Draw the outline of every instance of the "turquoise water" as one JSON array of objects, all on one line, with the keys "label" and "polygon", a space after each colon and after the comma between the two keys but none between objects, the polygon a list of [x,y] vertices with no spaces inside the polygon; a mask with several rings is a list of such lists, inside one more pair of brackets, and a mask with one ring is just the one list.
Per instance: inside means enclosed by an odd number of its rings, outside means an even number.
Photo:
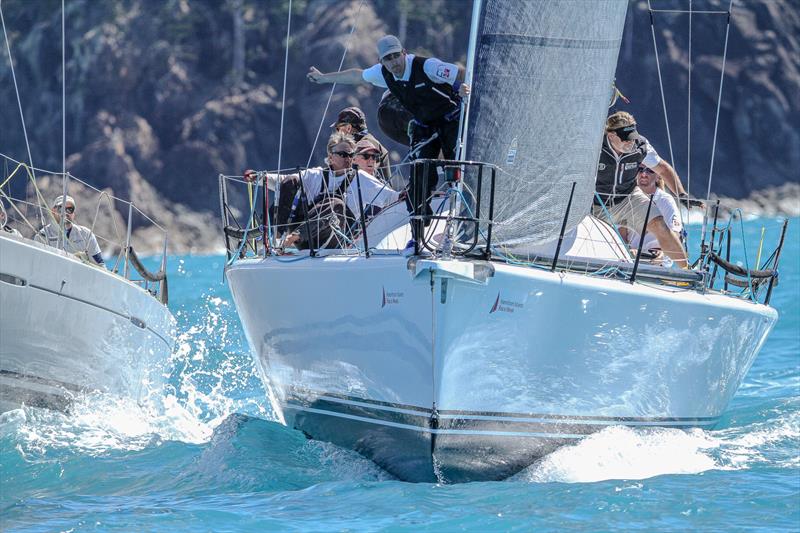
[{"label": "turquoise water", "polygon": [[[720,424],[714,431],[607,429],[569,448],[563,448],[508,481],[457,485],[411,484],[397,481],[357,454],[325,443],[307,441],[300,433],[274,423],[227,288],[222,283],[223,257],[176,257],[171,260],[171,306],[178,320],[180,335],[175,353],[164,366],[169,386],[142,405],[99,394],[83,398],[70,415],[27,409],[13,411],[0,418],[0,528],[7,531],[331,531],[576,530],[601,531],[621,528],[645,530],[800,530],[800,234],[800,219],[792,219],[781,265],[781,281],[772,302],[782,316]],[[762,225],[766,225],[773,241],[778,221],[759,219],[744,222],[748,261],[754,261]]]}]

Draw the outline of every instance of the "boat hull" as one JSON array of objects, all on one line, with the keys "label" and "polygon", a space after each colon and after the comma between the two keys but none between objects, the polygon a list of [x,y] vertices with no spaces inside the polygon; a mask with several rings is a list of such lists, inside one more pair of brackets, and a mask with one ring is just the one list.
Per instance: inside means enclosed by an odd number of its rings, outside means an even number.
[{"label": "boat hull", "polygon": [[412,481],[475,481],[507,478],[549,452],[610,425],[714,428],[778,317],[773,308],[720,295],[505,264],[461,261],[409,260],[399,256],[311,258],[288,264],[275,259],[241,261],[225,271],[247,336],[275,406],[287,424],[316,439],[325,440],[357,450],[401,479]]},{"label": "boat hull", "polygon": [[90,391],[104,391],[140,401],[159,385],[174,343],[175,320],[166,307],[137,285],[105,270],[82,262],[70,254],[34,242],[0,236],[0,403],[3,412],[24,405],[65,410],[74,398]]}]

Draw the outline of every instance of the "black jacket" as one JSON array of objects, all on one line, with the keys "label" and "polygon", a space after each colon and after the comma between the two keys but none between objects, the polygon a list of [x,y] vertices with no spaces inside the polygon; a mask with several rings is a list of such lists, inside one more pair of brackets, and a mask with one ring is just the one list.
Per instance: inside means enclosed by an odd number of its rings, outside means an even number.
[{"label": "black jacket", "polygon": [[639,166],[647,154],[649,144],[645,138],[641,137],[635,141],[634,149],[631,153],[616,154],[609,143],[608,136],[605,134],[598,164],[596,183],[596,190],[604,201],[611,197],[618,199],[623,198],[633,192],[636,185],[636,178]]},{"label": "black jacket", "polygon": [[382,67],[381,71],[388,88],[397,98],[405,108],[409,110],[420,123],[434,125],[445,120],[445,116],[458,110],[460,99],[451,84],[433,82],[424,71],[424,64],[428,57],[415,56],[412,61],[411,73],[408,81],[396,80],[393,75],[386,67]]}]

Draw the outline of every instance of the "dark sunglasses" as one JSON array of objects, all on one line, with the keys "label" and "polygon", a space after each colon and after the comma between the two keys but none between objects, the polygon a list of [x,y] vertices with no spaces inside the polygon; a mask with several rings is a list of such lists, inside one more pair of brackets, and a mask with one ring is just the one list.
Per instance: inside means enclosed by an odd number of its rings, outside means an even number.
[{"label": "dark sunglasses", "polygon": [[333,155],[336,155],[343,158],[353,158],[355,154],[352,152],[338,151],[334,151],[330,153]]},{"label": "dark sunglasses", "polygon": [[637,135],[636,123],[631,125],[625,126],[612,130],[619,137],[621,141],[626,142],[630,140],[635,140],[628,137],[634,136],[634,139]]},{"label": "dark sunglasses", "polygon": [[[64,209],[65,213],[69,214],[73,214],[75,210],[75,207],[73,206],[66,206]],[[60,206],[56,206],[56,209],[60,212],[62,207],[59,205]]]},{"label": "dark sunglasses", "polygon": [[379,154],[373,153],[359,153],[358,156],[366,160],[373,160],[378,161],[379,157],[380,157]]},{"label": "dark sunglasses", "polygon": [[392,61],[402,56],[402,52],[394,52],[396,53],[387,54],[387,55],[383,57],[381,61]]}]

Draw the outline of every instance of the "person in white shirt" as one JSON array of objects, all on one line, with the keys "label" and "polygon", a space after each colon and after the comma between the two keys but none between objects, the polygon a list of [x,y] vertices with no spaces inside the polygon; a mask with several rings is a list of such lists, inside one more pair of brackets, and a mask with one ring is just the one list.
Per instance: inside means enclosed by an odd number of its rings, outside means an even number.
[{"label": "person in white shirt", "polygon": [[[438,159],[440,151],[445,159],[454,160],[458,139],[461,99],[469,95],[470,87],[458,79],[460,72],[455,64],[444,62],[436,58],[430,58],[407,53],[398,38],[392,35],[386,35],[377,42],[379,62],[365,70],[354,68],[338,72],[322,73],[312,65],[306,77],[313,83],[361,84],[366,82],[378,87],[387,88],[414,117],[409,126],[411,150],[416,150],[416,159]],[[430,196],[437,186],[438,174],[432,165],[428,172],[426,196]],[[431,214],[429,205],[425,200],[424,205],[427,214]]]},{"label": "person in white shirt", "polygon": [[[104,265],[104,261],[96,237],[90,229],[75,223],[76,204],[74,199],[69,195],[56,197],[52,205],[51,212],[54,221],[42,228],[35,237],[36,241],[58,248],[62,248],[71,253],[80,254],[84,253],[97,264]],[[64,230],[66,243],[62,237],[61,222],[62,204],[65,215]]]},{"label": "person in white shirt", "polygon": [[[357,175],[351,168],[355,151],[356,143],[351,136],[336,132],[330,138],[327,145],[327,166],[310,168],[299,174],[281,175],[268,173],[263,175],[269,189],[277,192],[275,225],[278,237],[286,235],[282,245],[286,247],[296,245],[302,248],[308,247],[310,239],[315,247],[342,247],[346,243],[340,242],[341,234],[347,236],[360,219],[361,207],[367,220],[375,216],[385,207],[398,201],[399,193],[372,175],[360,169]],[[244,174],[245,181],[255,181],[261,174],[248,169]],[[306,235],[305,212],[314,227],[311,236]],[[333,232],[321,223],[327,220],[337,226]],[[304,210],[302,203],[303,199],[307,205]]]},{"label": "person in white shirt", "polygon": [[[648,167],[641,165],[637,178],[637,186],[648,196],[653,195],[653,205],[651,209],[651,219],[657,216],[661,216],[664,222],[676,239],[681,243],[684,230],[676,200],[672,195],[665,191],[663,179]],[[661,252],[665,247],[664,243],[660,243],[656,235],[648,231],[644,238],[643,250],[655,252]],[[629,234],[631,248],[638,249],[641,239],[640,235],[632,230]],[[672,242],[665,244],[669,247]]]}]

